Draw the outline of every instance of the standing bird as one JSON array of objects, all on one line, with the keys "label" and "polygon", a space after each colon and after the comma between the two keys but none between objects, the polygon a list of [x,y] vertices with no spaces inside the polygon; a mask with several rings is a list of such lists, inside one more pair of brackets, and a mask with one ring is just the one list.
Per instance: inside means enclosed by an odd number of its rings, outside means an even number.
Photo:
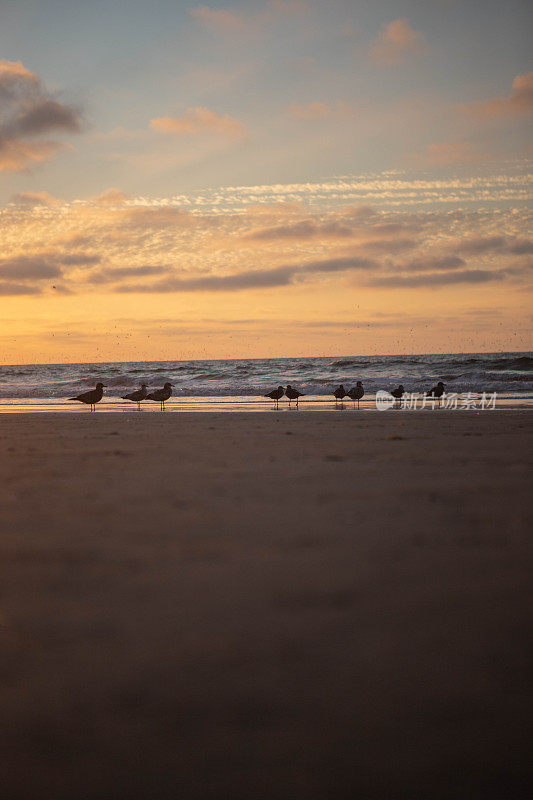
[{"label": "standing bird", "polygon": [[426,394],[427,397],[432,397],[438,399],[439,407],[441,403],[441,398],[445,391],[445,386],[442,381],[439,381],[436,386],[429,390]]},{"label": "standing bird", "polygon": [[343,385],[341,384],[338,388],[334,390],[333,394],[335,398],[335,405],[337,406],[339,400],[341,400],[341,404],[344,397],[347,396],[347,392],[345,390]]},{"label": "standing bird", "polygon": [[295,389],[293,389],[291,385],[287,385],[285,392],[285,394],[289,400],[289,406],[291,406],[291,401],[296,399],[296,408],[298,408],[299,398],[301,396],[305,396],[305,394],[300,392]]},{"label": "standing bird", "polygon": [[138,410],[140,410],[140,402],[147,397],[147,384],[142,383],[140,389],[126,395],[121,398],[132,402],[136,402],[138,406]]},{"label": "standing bird", "polygon": [[358,410],[360,401],[364,395],[364,389],[361,381],[357,381],[356,386],[348,391],[346,394],[354,401],[354,408],[356,399],[357,400],[358,406]]},{"label": "standing bird", "polygon": [[279,407],[279,400],[283,395],[285,390],[283,386],[278,386],[278,388],[273,390],[265,395],[264,396],[276,401],[276,409],[280,408]]},{"label": "standing bird", "polygon": [[146,399],[161,403],[160,404],[160,410],[164,411],[165,409],[164,403],[169,399],[172,394],[172,390],[173,384],[166,382],[163,388],[146,395]]},{"label": "standing bird", "polygon": [[100,402],[103,396],[103,388],[106,388],[104,384],[99,381],[96,385],[95,389],[81,394],[76,397],[70,398],[68,399],[78,401],[82,403],[90,405],[90,411],[95,411],[95,407],[96,403]]},{"label": "standing bird", "polygon": [[399,406],[403,395],[405,390],[404,389],[403,385],[399,385],[397,389],[392,390],[390,393],[397,401],[397,405]]}]

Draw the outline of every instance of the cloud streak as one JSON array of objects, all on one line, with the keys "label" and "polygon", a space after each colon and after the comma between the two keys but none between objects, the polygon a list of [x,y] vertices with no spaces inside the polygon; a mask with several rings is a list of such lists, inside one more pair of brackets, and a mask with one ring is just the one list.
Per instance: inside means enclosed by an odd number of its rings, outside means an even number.
[{"label": "cloud streak", "polygon": [[118,287],[115,291],[127,293],[157,293],[207,291],[221,292],[263,288],[272,288],[293,284],[298,278],[313,274],[341,272],[352,270],[367,270],[380,267],[376,262],[369,259],[353,257],[341,257],[343,258],[322,259],[299,264],[287,265],[270,269],[246,270],[235,274],[225,275],[213,275],[196,278],[171,278],[153,284],[145,285],[128,284]]},{"label": "cloud streak", "polygon": [[226,114],[222,115],[205,107],[195,107],[187,109],[183,115],[176,117],[164,117],[151,119],[150,127],[158,133],[178,136],[189,135],[198,135],[207,133],[214,134],[232,139],[243,139],[246,135],[246,128],[244,124]]},{"label": "cloud streak", "polygon": [[442,272],[409,276],[393,275],[374,279],[368,282],[368,286],[384,288],[410,288],[437,287],[455,284],[479,284],[505,280],[509,274],[515,274],[504,270],[497,271],[495,270],[465,269],[465,270]]}]

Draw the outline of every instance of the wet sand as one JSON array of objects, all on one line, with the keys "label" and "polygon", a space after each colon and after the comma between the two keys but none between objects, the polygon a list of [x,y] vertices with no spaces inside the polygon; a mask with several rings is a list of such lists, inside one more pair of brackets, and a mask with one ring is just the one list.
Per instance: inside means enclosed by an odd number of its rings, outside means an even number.
[{"label": "wet sand", "polygon": [[529,412],[449,412],[364,414],[347,409],[344,413],[7,414],[0,416],[0,645],[0,784],[9,800],[98,798],[246,800],[465,799],[529,797],[530,657],[530,482],[531,425]]}]

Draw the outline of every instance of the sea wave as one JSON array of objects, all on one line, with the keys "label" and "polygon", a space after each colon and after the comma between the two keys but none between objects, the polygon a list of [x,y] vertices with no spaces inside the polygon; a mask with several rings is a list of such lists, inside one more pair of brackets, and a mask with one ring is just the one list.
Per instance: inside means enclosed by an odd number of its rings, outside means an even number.
[{"label": "sea wave", "polygon": [[174,394],[182,396],[261,396],[276,386],[291,383],[307,394],[328,397],[341,382],[348,389],[361,379],[368,395],[379,389],[390,389],[402,382],[407,391],[424,391],[441,379],[446,385],[447,391],[503,391],[516,392],[533,391],[532,354],[527,352],[513,353],[341,357],[214,360],[186,361],[35,365],[10,365],[0,368],[0,398],[22,398],[71,397],[101,381],[107,385],[106,396],[119,396],[145,383],[151,388],[162,386],[167,380],[175,384]]}]

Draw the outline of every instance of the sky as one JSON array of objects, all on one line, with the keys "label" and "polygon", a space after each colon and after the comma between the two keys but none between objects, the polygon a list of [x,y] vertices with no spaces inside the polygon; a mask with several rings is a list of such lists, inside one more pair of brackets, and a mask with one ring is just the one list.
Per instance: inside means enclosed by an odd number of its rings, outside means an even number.
[{"label": "sky", "polygon": [[531,349],[531,120],[533,108],[532,5],[522,0],[413,0],[265,0],[261,2],[106,1],[0,0],[0,364],[22,363],[520,350]]}]

